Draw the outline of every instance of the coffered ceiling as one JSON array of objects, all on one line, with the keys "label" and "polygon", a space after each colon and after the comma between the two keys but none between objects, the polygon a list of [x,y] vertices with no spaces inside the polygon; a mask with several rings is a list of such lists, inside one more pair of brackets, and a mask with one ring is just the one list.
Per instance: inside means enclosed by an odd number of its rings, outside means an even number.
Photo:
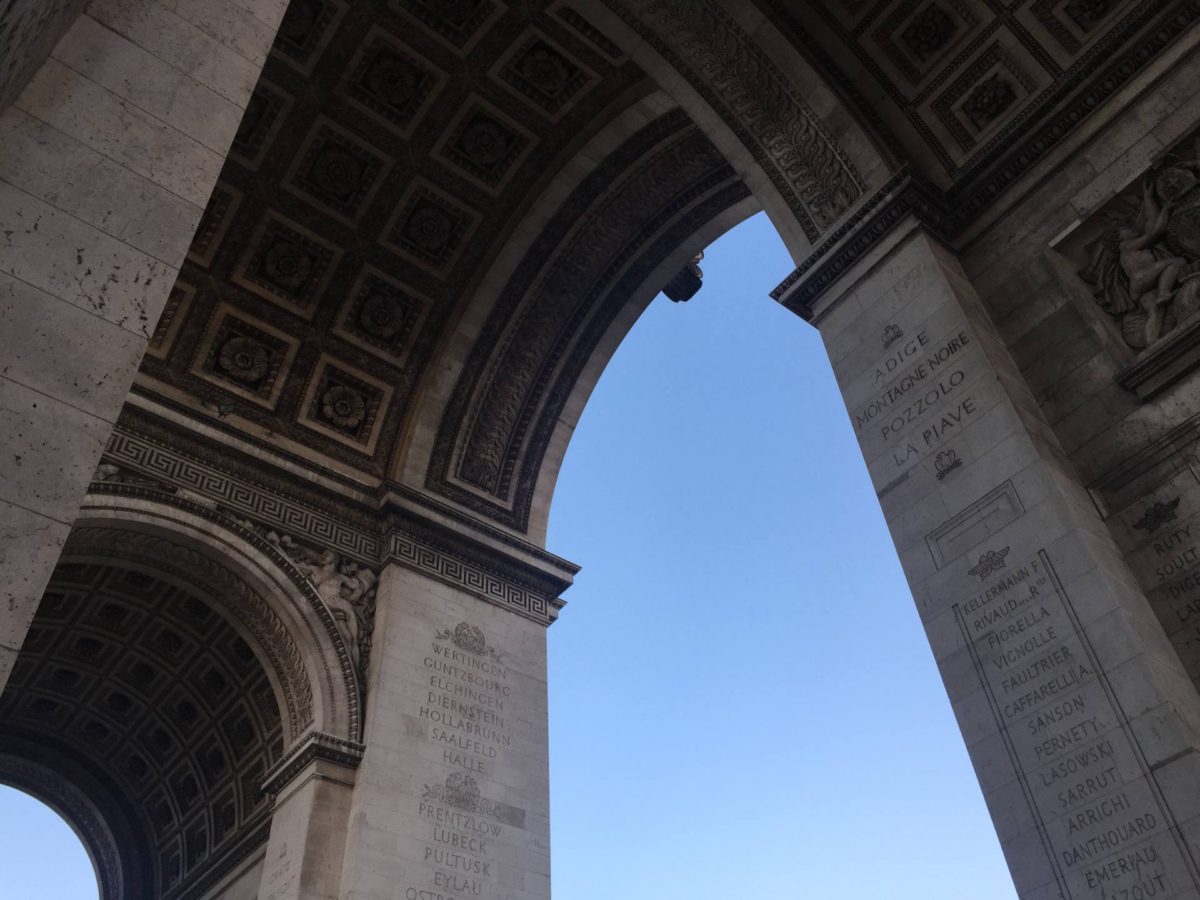
[{"label": "coffered ceiling", "polygon": [[371,2],[293,0],[153,341],[140,379],[139,390],[280,450],[375,480],[385,475],[411,397],[458,304],[478,286],[492,256],[558,167],[599,126],[652,88],[640,71],[577,14],[545,4],[506,4],[493,0]]}]

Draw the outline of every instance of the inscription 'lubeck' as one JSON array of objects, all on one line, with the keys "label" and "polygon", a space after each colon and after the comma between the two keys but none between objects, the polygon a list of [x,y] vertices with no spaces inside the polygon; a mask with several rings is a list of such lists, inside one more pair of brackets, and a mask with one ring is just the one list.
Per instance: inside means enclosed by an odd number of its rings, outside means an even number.
[{"label": "inscription 'lubeck'", "polygon": [[426,888],[407,887],[405,900],[453,900],[485,896],[485,887],[500,877],[489,844],[502,838],[506,824],[523,825],[524,811],[488,800],[475,777],[485,778],[503,751],[512,746],[505,706],[512,693],[507,670],[479,628],[462,622],[456,628],[438,633],[422,663],[429,674],[424,702],[418,706],[418,717],[430,723],[428,740],[442,748],[442,763],[454,771],[440,784],[427,788],[417,811],[432,827],[420,861],[433,871]]}]

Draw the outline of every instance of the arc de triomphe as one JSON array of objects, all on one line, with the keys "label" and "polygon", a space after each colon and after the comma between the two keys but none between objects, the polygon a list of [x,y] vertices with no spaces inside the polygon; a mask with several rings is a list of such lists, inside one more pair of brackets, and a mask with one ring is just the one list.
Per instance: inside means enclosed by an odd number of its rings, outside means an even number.
[{"label": "arc de triomphe", "polygon": [[736,222],[765,209],[796,261],[772,296],[819,330],[1022,900],[1200,898],[1200,18],[1197,0],[10,0],[0,12],[0,584],[0,777],[60,810],[86,842],[106,898],[544,898],[550,896],[545,633],[577,568],[544,547],[550,496],[574,424],[613,349],[660,288],[682,298],[699,287],[694,256]]}]

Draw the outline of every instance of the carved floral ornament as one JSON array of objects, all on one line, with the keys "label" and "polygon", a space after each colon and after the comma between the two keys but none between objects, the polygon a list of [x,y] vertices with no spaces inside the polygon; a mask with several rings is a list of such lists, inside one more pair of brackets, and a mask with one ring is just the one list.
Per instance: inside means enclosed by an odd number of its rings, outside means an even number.
[{"label": "carved floral ornament", "polygon": [[1126,344],[1140,351],[1173,331],[1200,312],[1200,140],[1185,153],[1169,155],[1145,173],[1130,204],[1100,212],[1107,227],[1090,247],[1087,265],[1078,273],[1091,288],[1098,306],[1115,321]]}]

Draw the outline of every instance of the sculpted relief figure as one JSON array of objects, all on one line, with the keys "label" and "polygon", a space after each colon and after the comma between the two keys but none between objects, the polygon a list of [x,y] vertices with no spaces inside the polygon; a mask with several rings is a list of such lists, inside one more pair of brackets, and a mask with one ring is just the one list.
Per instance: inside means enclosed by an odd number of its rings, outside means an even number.
[{"label": "sculpted relief figure", "polygon": [[1089,265],[1079,273],[1092,288],[1098,304],[1118,322],[1126,344],[1136,349],[1146,348],[1200,311],[1200,141],[1190,161],[1170,157],[1147,173],[1140,187],[1141,197],[1137,213],[1117,220],[1092,247]]},{"label": "sculpted relief figure", "polygon": [[353,560],[343,558],[333,549],[314,550],[300,544],[290,537],[271,530],[265,532],[266,539],[290,559],[297,568],[309,578],[321,599],[329,610],[345,642],[355,672],[361,683],[365,677],[365,665],[371,645],[377,581],[375,573]]}]

